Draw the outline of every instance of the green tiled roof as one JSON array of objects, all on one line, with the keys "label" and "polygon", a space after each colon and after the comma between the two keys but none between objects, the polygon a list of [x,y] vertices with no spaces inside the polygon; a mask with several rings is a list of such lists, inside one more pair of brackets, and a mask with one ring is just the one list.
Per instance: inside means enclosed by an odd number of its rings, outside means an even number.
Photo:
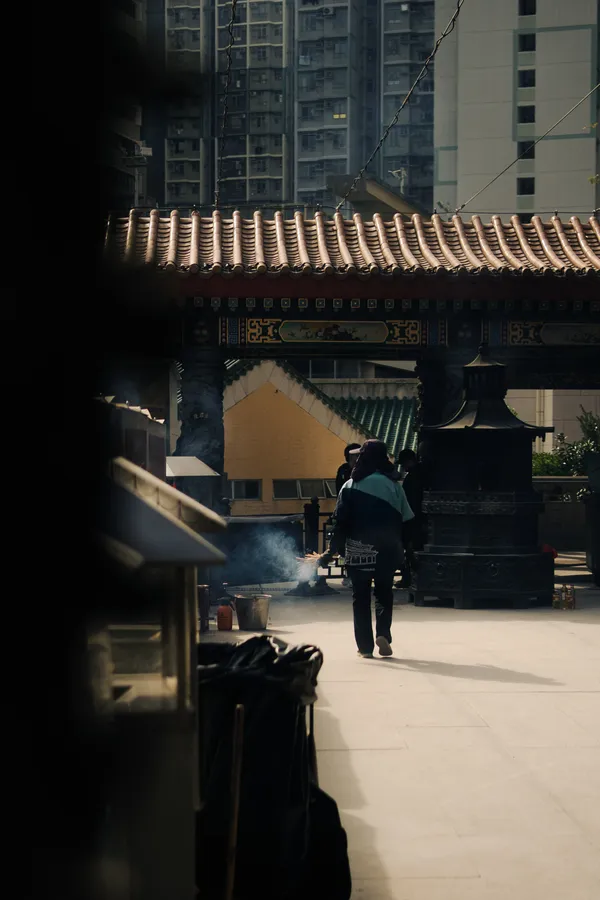
[{"label": "green tiled roof", "polygon": [[336,398],[335,404],[375,437],[385,442],[389,454],[397,459],[399,452],[405,448],[416,450],[418,439],[416,421],[417,402],[415,398]]}]

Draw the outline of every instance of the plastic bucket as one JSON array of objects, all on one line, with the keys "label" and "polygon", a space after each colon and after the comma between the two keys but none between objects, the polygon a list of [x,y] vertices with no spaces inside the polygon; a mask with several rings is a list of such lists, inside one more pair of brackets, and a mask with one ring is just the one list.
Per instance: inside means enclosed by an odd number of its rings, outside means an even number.
[{"label": "plastic bucket", "polygon": [[238,624],[240,630],[249,631],[263,631],[267,629],[271,595],[265,594],[254,594],[250,595],[235,595],[235,602]]}]

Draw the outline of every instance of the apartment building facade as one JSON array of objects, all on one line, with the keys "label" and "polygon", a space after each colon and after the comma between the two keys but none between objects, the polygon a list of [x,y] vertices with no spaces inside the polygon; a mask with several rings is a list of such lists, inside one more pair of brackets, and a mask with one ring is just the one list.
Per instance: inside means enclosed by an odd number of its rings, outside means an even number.
[{"label": "apartment building facade", "polygon": [[[379,59],[380,63],[380,99],[381,123],[385,127],[392,119],[433,48],[435,40],[434,0],[403,2],[396,0],[383,0],[380,21]],[[434,64],[420,83],[382,148],[379,164],[380,178],[431,211],[433,202],[433,156]]]},{"label": "apartment building facade", "polygon": [[[216,23],[216,65],[215,158],[222,152],[222,163],[216,162],[215,178],[222,175],[220,203],[247,211],[260,207],[268,214],[293,200],[292,144],[293,135],[292,74],[290,65],[292,58],[293,6],[285,0],[257,0],[237,3],[229,85],[227,90],[228,49],[230,38],[231,0],[218,0]],[[226,89],[228,110],[224,144],[220,143]]]},{"label": "apartment building facade", "polygon": [[368,49],[365,45],[367,36],[363,30],[366,17],[366,3],[356,0],[324,2],[320,0],[299,0],[296,4],[295,29],[296,34],[295,149],[296,198],[300,206],[311,209],[317,206],[333,208],[336,199],[328,186],[328,180],[333,176],[356,171],[363,161],[363,137],[366,125],[364,94],[368,68]]},{"label": "apartment building facade", "polygon": [[[224,210],[238,208],[248,216],[257,206],[266,211],[304,209],[310,214],[317,206],[331,212],[338,199],[329,184],[331,177],[356,173],[378,141],[384,123],[391,118],[433,43],[433,2],[385,0],[237,0],[230,67],[228,76],[231,0],[148,0],[150,39],[158,55],[162,54],[167,72],[185,78],[186,94],[147,118],[147,141],[153,148],[150,195],[163,207],[210,207],[217,179],[220,173],[220,205]],[[433,151],[431,79],[426,80],[370,171],[425,205],[431,205]],[[219,140],[228,78],[225,141],[222,148]]]},{"label": "apartment building facade", "polygon": [[[106,110],[107,120],[102,143],[101,157],[99,161],[103,183],[101,192],[112,209],[126,210],[145,201],[145,180],[144,175],[146,160],[141,154],[142,108],[139,95],[124,89],[115,96],[111,96],[110,108]],[[146,0],[113,0],[110,19],[112,28],[111,40],[116,54],[122,58],[141,58],[146,44]]]},{"label": "apartment building facade", "polygon": [[[435,82],[435,202],[451,213],[518,156],[525,154],[512,168],[465,208],[465,214],[481,213],[483,219],[495,214],[519,213],[526,222],[534,212],[548,218],[556,209],[564,219],[571,215],[588,216],[600,205],[600,187],[592,181],[599,171],[598,128],[600,92],[595,92],[534,148],[530,146],[598,82],[598,0],[479,0],[465,5],[454,32],[443,42],[436,59]],[[436,32],[440,31],[455,7],[454,0],[436,0]]]}]

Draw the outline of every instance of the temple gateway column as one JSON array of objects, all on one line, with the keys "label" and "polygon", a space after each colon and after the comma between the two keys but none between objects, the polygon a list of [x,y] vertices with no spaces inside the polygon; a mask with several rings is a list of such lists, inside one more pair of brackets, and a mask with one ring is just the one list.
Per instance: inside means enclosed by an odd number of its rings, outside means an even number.
[{"label": "temple gateway column", "polygon": [[181,354],[181,396],[180,413],[181,429],[176,448],[176,456],[195,456],[219,474],[221,478],[209,477],[187,477],[178,479],[178,487],[194,499],[221,514],[227,514],[227,507],[224,501],[224,435],[223,404],[225,361],[220,349],[208,345],[204,338],[208,336],[208,332],[199,325],[193,329],[190,341],[186,343]]},{"label": "temple gateway column", "polygon": [[463,368],[473,357],[472,349],[468,348],[460,350],[439,349],[427,352],[418,362],[415,369],[419,381],[417,389],[418,395],[418,410],[417,415],[419,427],[436,425],[450,419],[463,403]]}]

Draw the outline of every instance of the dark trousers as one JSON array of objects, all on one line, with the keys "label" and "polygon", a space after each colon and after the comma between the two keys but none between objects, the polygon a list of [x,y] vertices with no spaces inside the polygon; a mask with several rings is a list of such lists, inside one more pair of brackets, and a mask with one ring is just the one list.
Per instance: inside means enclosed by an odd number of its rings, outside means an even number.
[{"label": "dark trousers", "polygon": [[356,642],[359,651],[363,653],[372,653],[374,649],[374,642],[372,626],[371,597],[371,585],[374,580],[376,631],[376,637],[385,637],[391,644],[391,628],[393,605],[393,586],[395,567],[378,567],[375,572],[369,572],[359,568],[349,567],[347,571],[352,582],[353,594],[354,629]]}]

